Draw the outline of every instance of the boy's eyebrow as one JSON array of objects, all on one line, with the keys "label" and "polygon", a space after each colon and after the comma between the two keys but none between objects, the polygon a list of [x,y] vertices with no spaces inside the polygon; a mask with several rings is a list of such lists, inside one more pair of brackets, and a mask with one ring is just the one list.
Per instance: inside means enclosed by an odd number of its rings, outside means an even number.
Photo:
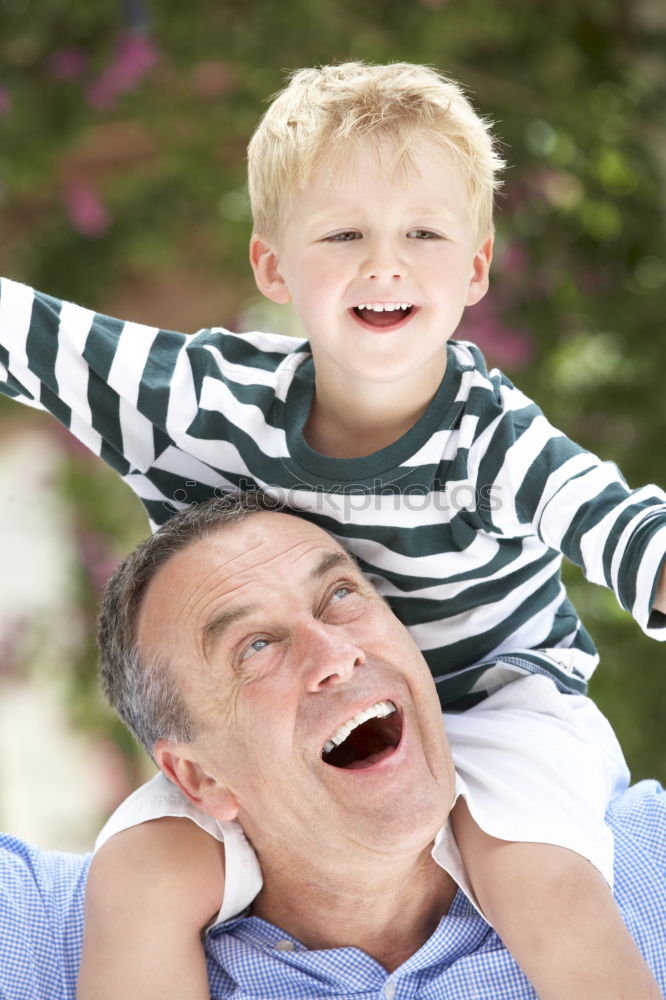
[{"label": "boy's eyebrow", "polygon": [[433,216],[442,213],[449,215],[453,215],[454,211],[445,206],[434,207],[430,205],[425,206],[421,205],[415,205],[410,208],[411,213],[421,216]]},{"label": "boy's eyebrow", "polygon": [[[202,628],[202,646],[205,658],[209,659],[223,635],[237,622],[252,615],[257,609],[258,605],[248,604],[228,609],[215,614]],[[341,566],[358,572],[358,565],[351,555],[342,550],[326,553],[317,563],[311,571],[309,575],[310,580],[315,581],[323,577],[331,570]]]},{"label": "boy's eyebrow", "polygon": [[311,226],[316,227],[330,221],[335,224],[336,222],[341,221],[343,216],[355,207],[348,205],[337,204],[330,208],[313,212],[308,215],[308,222]]},{"label": "boy's eyebrow", "polygon": [[[338,204],[325,210],[312,212],[308,217],[309,227],[316,228],[327,223],[333,226],[348,224],[350,220],[345,217],[356,209],[363,211],[363,205],[347,204]],[[443,215],[454,220],[457,216],[455,208],[442,205],[435,207],[431,205],[412,205],[407,208],[408,214],[421,218],[429,218]]]}]

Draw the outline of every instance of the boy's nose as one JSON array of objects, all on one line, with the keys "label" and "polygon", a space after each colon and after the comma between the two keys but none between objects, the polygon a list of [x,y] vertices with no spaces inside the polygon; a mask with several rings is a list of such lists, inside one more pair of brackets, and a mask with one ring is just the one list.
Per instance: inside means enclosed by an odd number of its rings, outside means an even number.
[{"label": "boy's nose", "polygon": [[364,267],[364,278],[369,279],[389,279],[404,277],[404,264],[396,247],[387,243],[377,243],[370,247]]}]

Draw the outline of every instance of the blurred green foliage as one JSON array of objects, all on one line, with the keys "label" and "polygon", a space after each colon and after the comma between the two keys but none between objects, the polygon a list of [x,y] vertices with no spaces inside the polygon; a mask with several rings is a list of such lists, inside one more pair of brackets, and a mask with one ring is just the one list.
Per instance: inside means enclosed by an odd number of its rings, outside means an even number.
[{"label": "blurred green foliage", "polygon": [[[664,229],[666,10],[655,0],[567,0],[545,5],[523,0],[372,0],[361,5],[350,0],[194,0],[183,6],[135,0],[114,4],[74,0],[0,0],[0,264],[4,272],[85,305],[166,326],[232,325],[253,290],[245,257],[250,224],[244,186],[244,148],[261,111],[290,68],[350,58],[427,62],[466,83],[478,107],[497,124],[510,165],[499,205],[494,287],[486,301],[469,313],[463,329],[532,396],[560,428],[602,456],[616,460],[631,483],[666,482],[664,453],[666,340],[661,334],[666,288]],[[566,580],[603,657],[591,691],[613,721],[636,776],[666,776],[663,647],[645,639],[605,592],[586,584],[572,568]],[[61,485],[70,499],[77,537],[93,536],[112,555],[129,547],[145,525],[135,502],[121,487],[108,492],[108,473],[72,451]],[[75,679],[77,716],[107,727],[94,705],[92,650],[84,648]],[[92,570],[83,546],[81,600],[91,618]]]}]

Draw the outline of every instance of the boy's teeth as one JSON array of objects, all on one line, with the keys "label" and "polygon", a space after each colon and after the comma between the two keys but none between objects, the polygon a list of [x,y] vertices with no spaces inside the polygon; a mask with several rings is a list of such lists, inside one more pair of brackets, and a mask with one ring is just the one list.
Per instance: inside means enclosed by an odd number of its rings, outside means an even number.
[{"label": "boy's teeth", "polygon": [[361,304],[356,307],[360,310],[365,309],[378,312],[388,311],[392,311],[400,309],[405,310],[410,308],[410,303],[394,303],[392,304]]},{"label": "boy's teeth", "polygon": [[331,737],[326,742],[323,748],[323,753],[329,753],[334,747],[339,745],[344,742],[353,730],[371,718],[382,718],[389,715],[396,710],[396,706],[390,701],[380,701],[369,708],[360,712],[339,727]]}]

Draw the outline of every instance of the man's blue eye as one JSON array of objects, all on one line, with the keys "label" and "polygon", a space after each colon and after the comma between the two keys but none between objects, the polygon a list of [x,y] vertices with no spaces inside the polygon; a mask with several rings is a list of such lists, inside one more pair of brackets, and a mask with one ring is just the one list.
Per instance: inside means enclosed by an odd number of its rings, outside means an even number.
[{"label": "man's blue eye", "polygon": [[333,596],[335,598],[342,598],[347,596],[351,593],[351,589],[346,586],[341,586],[334,591]]},{"label": "man's blue eye", "polygon": [[238,655],[239,662],[244,662],[255,654],[261,653],[263,651],[271,644],[271,640],[263,638],[257,638],[239,648]]},{"label": "man's blue eye", "polygon": [[243,661],[250,657],[255,653],[258,653],[264,650],[269,644],[268,640],[261,638],[260,639],[256,639],[249,643],[242,651],[240,657],[241,661]]}]

